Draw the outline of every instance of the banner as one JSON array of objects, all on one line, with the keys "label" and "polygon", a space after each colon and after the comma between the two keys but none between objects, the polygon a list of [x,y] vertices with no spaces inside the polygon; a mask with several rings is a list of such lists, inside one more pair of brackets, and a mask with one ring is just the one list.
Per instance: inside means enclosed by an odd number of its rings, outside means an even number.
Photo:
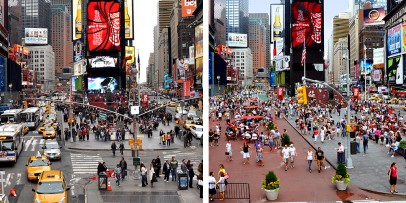
[{"label": "banner", "polygon": [[6,90],[6,74],[5,76],[6,68],[6,63],[5,65],[6,59],[4,57],[0,57],[0,91],[3,92]]},{"label": "banner", "polygon": [[282,87],[278,87],[280,88],[277,88],[277,94],[278,100],[283,100],[284,96],[284,89]]},{"label": "banner", "polygon": [[[397,57],[389,58],[388,61],[387,71],[388,81],[392,83],[396,82],[398,80],[396,80],[398,76],[397,75],[397,70],[399,70],[402,65],[401,57],[399,56]],[[403,81],[403,76],[402,79]]]},{"label": "banner", "polygon": [[402,34],[401,32],[402,36],[401,40],[402,48],[402,53],[406,52],[406,23],[405,21],[402,25]]},{"label": "banner", "polygon": [[25,44],[41,44],[45,45],[48,44],[48,29],[46,28],[25,28],[25,36],[24,34],[25,40]]},{"label": "banner", "polygon": [[130,56],[132,56],[132,59],[127,61],[127,64],[131,64],[134,63],[135,59],[135,47],[133,46],[125,46],[125,57]]},{"label": "banner", "polygon": [[110,1],[99,1],[97,2],[89,2],[87,10],[87,25],[88,49],[90,52],[107,51],[120,51],[120,5],[118,2]]},{"label": "banner", "polygon": [[83,41],[80,39],[76,39],[78,40],[74,40],[73,44],[73,48],[74,54],[73,53],[74,58],[74,62],[77,62],[83,59]]},{"label": "banner", "polygon": [[228,34],[227,39],[227,43],[228,47],[243,47],[243,48],[248,46],[247,35],[247,34],[229,33]]},{"label": "banner", "polygon": [[195,58],[198,58],[203,56],[203,25],[202,23],[195,27]]},{"label": "banner", "polygon": [[72,41],[83,38],[82,37],[83,30],[82,23],[83,23],[82,18],[82,0],[72,0],[72,21],[71,19],[72,25],[71,24],[72,31],[71,29],[72,35]]},{"label": "banner", "polygon": [[5,0],[0,0],[0,23],[4,28],[5,26]]},{"label": "banner", "polygon": [[389,29],[387,35],[387,47],[388,57],[393,55],[401,53],[401,24],[399,24]]},{"label": "banner", "polygon": [[373,73],[373,80],[374,82],[378,82],[382,80],[382,77],[381,70],[377,69],[379,70],[374,70]]},{"label": "banner", "polygon": [[360,88],[353,88],[353,90],[354,98],[355,98],[359,99],[360,97]]},{"label": "banner", "polygon": [[181,96],[186,97],[190,96],[190,82],[189,80],[185,80],[183,84],[183,95]]},{"label": "banner", "polygon": [[385,8],[374,8],[372,9],[365,9],[364,12],[364,26],[377,25],[384,25],[385,23],[383,20],[383,19],[385,16]]},{"label": "banner", "polygon": [[384,64],[384,48],[377,48],[373,49],[373,65],[382,64]]},{"label": "banner", "polygon": [[189,17],[193,16],[193,12],[194,12],[197,6],[197,4],[196,0],[182,0],[182,15],[183,19],[185,17]]},{"label": "banner", "polygon": [[134,12],[133,5],[133,0],[124,0],[124,14],[125,32],[125,39],[133,39],[134,37],[134,32],[133,34],[134,26],[134,21],[133,10]]},{"label": "banner", "polygon": [[322,44],[323,22],[322,4],[314,2],[292,2],[291,13],[292,11],[291,18],[291,30],[292,48],[303,49],[304,40],[307,48],[316,49],[323,49]]},{"label": "banner", "polygon": [[142,97],[142,106],[144,107],[148,106],[148,94],[143,94]]},{"label": "banner", "polygon": [[284,33],[284,15],[285,17],[284,9],[284,5],[272,5],[271,3],[271,42],[277,41],[278,40],[284,37],[283,35]]},{"label": "banner", "polygon": [[270,75],[270,83],[269,81],[270,86],[275,86],[275,72],[271,72]]}]

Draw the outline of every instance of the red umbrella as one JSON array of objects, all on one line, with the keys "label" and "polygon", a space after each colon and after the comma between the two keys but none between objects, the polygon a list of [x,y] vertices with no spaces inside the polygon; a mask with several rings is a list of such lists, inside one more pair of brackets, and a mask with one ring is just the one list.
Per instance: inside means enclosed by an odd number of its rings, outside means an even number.
[{"label": "red umbrella", "polygon": [[262,119],[265,117],[263,116],[242,116],[241,119]]},{"label": "red umbrella", "polygon": [[248,109],[259,108],[259,106],[244,106],[244,108]]}]

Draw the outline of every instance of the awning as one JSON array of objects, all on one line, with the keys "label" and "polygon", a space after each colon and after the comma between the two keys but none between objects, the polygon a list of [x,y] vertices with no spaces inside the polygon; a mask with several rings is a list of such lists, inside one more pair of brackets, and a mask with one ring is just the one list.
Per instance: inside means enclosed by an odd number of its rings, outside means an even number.
[{"label": "awning", "polygon": [[247,119],[262,119],[265,117],[263,116],[243,116],[239,118],[246,120]]},{"label": "awning", "polygon": [[250,109],[259,108],[259,106],[244,106],[245,109]]}]

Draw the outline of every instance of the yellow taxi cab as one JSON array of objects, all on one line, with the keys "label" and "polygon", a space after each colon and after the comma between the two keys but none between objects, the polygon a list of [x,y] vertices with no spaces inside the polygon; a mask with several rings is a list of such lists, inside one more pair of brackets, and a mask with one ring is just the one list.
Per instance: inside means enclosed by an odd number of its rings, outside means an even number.
[{"label": "yellow taxi cab", "polygon": [[44,171],[40,176],[36,188],[31,190],[35,193],[33,199],[33,203],[52,203],[56,202],[61,203],[68,203],[68,193],[67,191],[71,189],[66,185],[63,173],[61,170],[52,170],[48,171]]},{"label": "yellow taxi cab", "polygon": [[40,127],[39,127],[37,131],[38,131],[39,134],[42,134],[46,128],[53,127],[52,124],[53,123],[42,123]]},{"label": "yellow taxi cab", "polygon": [[53,124],[52,122],[52,126],[54,129],[58,129],[57,128],[59,124],[58,122],[54,122]]},{"label": "yellow taxi cab", "polygon": [[50,126],[46,128],[45,128],[42,134],[43,134],[43,138],[46,139],[52,139],[56,137],[56,131],[54,127]]},{"label": "yellow taxi cab", "polygon": [[168,105],[170,107],[176,107],[176,102],[170,101]]},{"label": "yellow taxi cab", "polygon": [[185,120],[184,122],[183,120],[183,125],[184,129],[189,130],[190,130],[191,125],[192,126],[195,126],[195,124],[193,120]]},{"label": "yellow taxi cab", "polygon": [[398,104],[399,103],[399,99],[397,98],[393,98],[389,100],[389,103],[392,104]]},{"label": "yellow taxi cab", "polygon": [[31,181],[35,181],[39,179],[38,178],[43,171],[47,171],[51,170],[51,163],[48,158],[44,155],[41,155],[39,151],[36,156],[31,156],[28,160],[28,161],[26,165],[27,175],[27,179]]},{"label": "yellow taxi cab", "polygon": [[403,106],[403,110],[406,111],[406,106]]}]

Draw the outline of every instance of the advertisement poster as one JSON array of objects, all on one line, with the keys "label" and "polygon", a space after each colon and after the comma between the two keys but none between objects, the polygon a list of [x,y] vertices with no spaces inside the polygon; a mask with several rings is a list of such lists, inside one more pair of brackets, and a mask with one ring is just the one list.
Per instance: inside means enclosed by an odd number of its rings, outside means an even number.
[{"label": "advertisement poster", "polygon": [[384,64],[384,48],[377,48],[373,49],[373,65],[380,64]]},{"label": "advertisement poster", "polygon": [[119,11],[120,5],[118,2],[110,1],[99,1],[97,2],[89,2],[87,11],[87,26],[88,48],[89,52],[108,51],[120,51],[120,13]]},{"label": "advertisement poster", "polygon": [[142,106],[144,107],[148,106],[148,94],[143,94],[142,97]]},{"label": "advertisement poster", "polygon": [[276,73],[272,72],[270,74],[270,83],[269,81],[270,86],[275,86],[275,74]]},{"label": "advertisement poster", "polygon": [[361,60],[361,72],[363,73],[367,72],[365,73],[368,74],[372,71],[372,66],[373,60]]},{"label": "advertisement poster", "polygon": [[114,58],[109,56],[96,56],[95,58],[91,58],[89,59],[89,63],[92,69],[93,68],[115,68],[117,63],[118,58]]},{"label": "advertisement poster", "polygon": [[77,61],[79,62],[75,62],[74,65],[74,75],[76,76],[81,75],[85,73],[86,67],[84,65],[84,61]]},{"label": "advertisement poster", "polygon": [[227,45],[230,47],[247,47],[248,43],[247,42],[247,34],[229,33],[228,32],[227,41]]},{"label": "advertisement poster", "polygon": [[359,98],[360,96],[360,88],[353,88],[354,98]]},{"label": "advertisement poster", "polygon": [[271,5],[271,41],[273,42],[284,37],[284,5]]},{"label": "advertisement poster", "polygon": [[396,82],[397,73],[397,69],[398,71],[399,67],[402,67],[401,57],[399,56],[400,57],[389,58],[388,60],[387,73],[388,77],[388,81],[393,83]]},{"label": "advertisement poster", "polygon": [[105,90],[108,89],[112,92],[118,88],[118,81],[113,77],[99,77],[91,78],[93,77],[88,77],[88,89],[91,90],[99,90],[103,93],[105,93]]},{"label": "advertisement poster", "polygon": [[76,39],[78,40],[74,40],[73,44],[73,48],[74,54],[73,53],[74,58],[74,62],[77,62],[83,59],[83,41],[80,39]]},{"label": "advertisement poster", "polygon": [[127,64],[131,64],[134,63],[135,59],[135,47],[133,46],[125,46],[125,54],[126,58],[128,56],[132,56],[132,59],[127,61]]},{"label": "advertisement poster", "polygon": [[403,70],[404,70],[403,66],[403,62],[402,57],[401,57],[400,61],[397,67],[396,74],[396,84],[403,84],[404,82],[404,74]]},{"label": "advertisement poster", "polygon": [[25,28],[25,44],[48,44],[48,29],[46,28]]},{"label": "advertisement poster", "polygon": [[183,84],[183,94],[182,96],[186,97],[190,96],[190,82],[189,80],[185,80]]},{"label": "advertisement poster", "polygon": [[365,26],[376,25],[384,25],[384,23],[383,18],[384,18],[386,14],[385,13],[385,9],[383,8],[375,8],[371,9],[365,9],[364,12],[364,24]]},{"label": "advertisement poster", "polygon": [[125,39],[132,39],[134,38],[134,34],[133,32],[134,28],[133,13],[134,9],[133,8],[133,0],[124,0],[124,12],[125,30]]},{"label": "advertisement poster", "polygon": [[282,57],[283,57],[284,53],[283,50],[284,46],[284,42],[283,38],[279,39],[275,41],[276,42],[275,47],[276,51],[276,55],[274,56],[275,58]]},{"label": "advertisement poster", "polygon": [[194,12],[197,6],[196,0],[182,0],[182,17],[185,18],[183,17],[188,17],[193,16],[193,12]]},{"label": "advertisement poster", "polygon": [[203,24],[201,24],[195,27],[195,57],[198,58],[203,56]]},{"label": "advertisement poster", "polygon": [[389,29],[387,35],[387,40],[388,56],[390,56],[401,53],[401,24],[395,26],[394,27]]},{"label": "advertisement poster", "polygon": [[280,87],[278,88],[277,89],[277,96],[279,100],[283,100],[284,96],[284,89]]},{"label": "advertisement poster", "polygon": [[381,70],[377,69],[373,71],[373,80],[374,82],[378,82],[382,80],[382,77]]},{"label": "advertisement poster", "polygon": [[405,21],[402,25],[402,34],[401,32],[402,36],[402,41],[401,39],[402,47],[402,53],[405,52],[406,52],[406,23]]},{"label": "advertisement poster", "polygon": [[314,2],[293,2],[291,8],[292,12],[291,17],[292,25],[291,34],[292,44],[292,48],[303,48],[304,40],[307,48],[318,49],[322,49],[322,35],[323,31],[322,8],[322,4]]},{"label": "advertisement poster", "polygon": [[83,29],[82,24],[83,26],[82,13],[82,0],[72,0],[72,26],[71,24],[72,32],[72,41],[83,38],[82,37]]},{"label": "advertisement poster", "polygon": [[3,92],[6,90],[6,84],[5,86],[6,81],[5,77],[6,77],[5,73],[6,69],[5,64],[6,66],[5,61],[7,60],[3,57],[0,57],[0,91]]}]

